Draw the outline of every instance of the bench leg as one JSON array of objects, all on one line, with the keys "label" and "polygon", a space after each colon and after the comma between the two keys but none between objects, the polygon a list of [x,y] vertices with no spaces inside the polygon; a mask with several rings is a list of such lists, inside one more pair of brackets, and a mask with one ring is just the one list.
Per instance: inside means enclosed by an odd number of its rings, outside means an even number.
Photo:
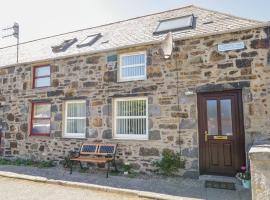
[{"label": "bench leg", "polygon": [[83,169],[83,167],[81,161],[80,162],[79,160],[80,168]]},{"label": "bench leg", "polygon": [[110,168],[110,162],[107,162],[107,166],[108,164],[107,169],[107,173],[106,178],[108,178],[108,176]]},{"label": "bench leg", "polygon": [[115,168],[115,172],[119,172],[118,171],[115,159],[113,160],[113,164]]},{"label": "bench leg", "polygon": [[72,174],[73,162],[74,161],[70,161],[70,174]]}]

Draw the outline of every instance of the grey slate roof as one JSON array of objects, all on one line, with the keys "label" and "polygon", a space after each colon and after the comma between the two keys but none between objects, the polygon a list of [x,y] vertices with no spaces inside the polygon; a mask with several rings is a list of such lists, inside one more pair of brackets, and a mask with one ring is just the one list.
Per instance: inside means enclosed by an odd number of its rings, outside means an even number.
[{"label": "grey slate roof", "polygon": [[[53,36],[23,43],[20,44],[19,63],[38,61],[76,54],[85,53],[91,53],[124,47],[128,46],[139,45],[143,43],[150,43],[156,41],[162,40],[166,34],[154,35],[153,34],[160,20],[178,17],[193,14],[196,18],[196,25],[195,29],[178,31],[173,33],[174,38],[178,39],[206,34],[212,34],[220,32],[254,26],[262,24],[262,22],[245,19],[214,11],[209,10],[191,5],[184,7],[159,13],[149,15],[113,23],[72,32]],[[77,48],[75,44],[68,48],[65,52],[57,53],[52,52],[51,46],[59,45],[61,43],[65,40],[71,39],[76,37],[79,42],[84,39],[89,35],[95,34],[100,33],[104,36],[91,46],[81,48]],[[4,48],[0,48],[0,66],[4,66],[11,65],[16,63],[16,45]],[[211,21],[214,23],[207,23]]]}]

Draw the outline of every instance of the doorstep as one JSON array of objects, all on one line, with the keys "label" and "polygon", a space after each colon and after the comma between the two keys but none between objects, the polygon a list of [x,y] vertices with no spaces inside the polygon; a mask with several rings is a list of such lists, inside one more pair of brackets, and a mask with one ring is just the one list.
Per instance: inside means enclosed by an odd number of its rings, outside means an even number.
[{"label": "doorstep", "polygon": [[227,182],[231,182],[236,184],[241,183],[234,177],[225,176],[209,175],[200,175],[199,178],[199,180],[206,181],[206,180],[209,181]]},{"label": "doorstep", "polygon": [[204,181],[211,181],[224,182],[228,182],[235,183],[236,188],[242,188],[241,181],[234,177],[225,176],[209,175],[200,175],[199,178],[199,180]]}]

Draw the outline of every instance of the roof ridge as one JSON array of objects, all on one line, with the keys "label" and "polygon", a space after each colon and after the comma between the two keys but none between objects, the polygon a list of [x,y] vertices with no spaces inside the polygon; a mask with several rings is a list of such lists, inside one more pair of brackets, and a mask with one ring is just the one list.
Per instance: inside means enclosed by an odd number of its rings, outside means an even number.
[{"label": "roof ridge", "polygon": [[260,23],[264,23],[263,21],[255,20],[247,18],[237,16],[232,14],[227,14],[229,13],[219,11],[206,8],[195,5],[190,5],[192,6],[196,8],[197,8],[211,12],[212,12],[225,15],[236,18],[244,20],[247,20],[253,22]]},{"label": "roof ridge", "polygon": [[[18,44],[20,45],[29,43],[41,40],[55,37],[64,35],[78,32],[87,30],[101,27],[115,24],[128,21],[137,19],[150,16],[156,15],[164,13],[173,11],[178,10],[184,9],[190,7],[196,7],[192,4],[190,4],[188,5],[176,8],[163,11],[153,13],[145,15],[135,17],[126,19],[113,22],[100,25],[90,27],[86,28],[79,29],[74,31],[71,31],[63,33],[52,35],[45,37],[43,37],[27,41]],[[15,43],[14,45],[4,46],[5,47],[0,47],[0,49],[3,49],[17,46]]]}]

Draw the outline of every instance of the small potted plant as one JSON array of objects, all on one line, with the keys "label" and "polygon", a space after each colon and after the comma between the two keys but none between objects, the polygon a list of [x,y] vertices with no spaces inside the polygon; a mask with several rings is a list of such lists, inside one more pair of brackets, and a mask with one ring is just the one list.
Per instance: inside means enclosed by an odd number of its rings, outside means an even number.
[{"label": "small potted plant", "polygon": [[129,163],[126,163],[123,165],[124,175],[128,175],[130,173],[131,167]]},{"label": "small potted plant", "polygon": [[247,166],[242,166],[241,168],[241,172],[237,175],[238,177],[241,181],[244,188],[249,189],[251,188],[251,178],[250,171],[245,167]]}]

